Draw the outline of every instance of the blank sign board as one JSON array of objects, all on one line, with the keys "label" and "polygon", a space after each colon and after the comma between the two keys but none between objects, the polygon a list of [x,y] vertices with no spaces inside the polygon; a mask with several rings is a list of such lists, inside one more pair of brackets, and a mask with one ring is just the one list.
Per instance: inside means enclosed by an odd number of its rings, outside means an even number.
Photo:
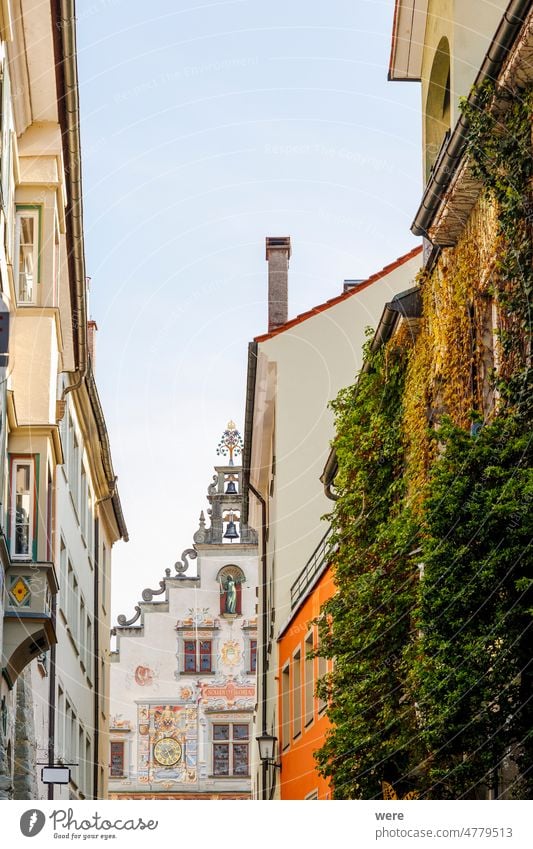
[{"label": "blank sign board", "polygon": [[70,779],[70,769],[66,767],[45,767],[42,769],[41,778],[42,782],[48,784],[68,784]]}]

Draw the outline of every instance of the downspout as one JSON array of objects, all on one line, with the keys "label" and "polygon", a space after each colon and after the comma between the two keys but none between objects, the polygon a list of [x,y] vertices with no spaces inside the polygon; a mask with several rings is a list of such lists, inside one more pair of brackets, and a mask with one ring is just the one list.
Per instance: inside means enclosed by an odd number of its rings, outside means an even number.
[{"label": "downspout", "polygon": [[[54,643],[50,649],[49,691],[48,714],[48,766],[53,768],[55,760],[55,724],[56,702],[56,644]],[[56,626],[57,598],[54,594],[51,601],[51,618],[54,631]],[[54,800],[54,783],[49,783],[47,788],[48,800]]]},{"label": "downspout", "polygon": [[99,648],[99,596],[100,592],[99,585],[99,520],[95,516],[94,525],[94,620],[95,624],[94,635],[94,714],[95,718],[94,731],[93,779],[93,791],[95,800],[99,798],[98,788],[99,780],[99,727],[100,705]]},{"label": "downspout", "polygon": [[[267,647],[268,635],[266,601],[267,575],[267,560],[266,537],[267,526],[266,513],[266,501],[250,482],[251,449],[252,441],[255,392],[257,367],[258,344],[252,341],[248,347],[248,367],[246,397],[244,444],[242,463],[243,471],[243,521],[248,523],[249,507],[249,490],[256,497],[261,505],[261,598],[262,602],[261,621],[261,675],[260,698],[262,721],[262,734],[267,732],[266,706],[267,702],[267,674],[268,652]],[[267,800],[268,765],[262,762],[261,767],[262,772],[261,791],[262,799]]]},{"label": "downspout", "polygon": [[[411,227],[413,234],[428,238],[428,231],[443,194],[450,184],[464,151],[469,120],[461,113],[449,140],[446,149],[428,183],[424,192],[421,204]],[[507,55],[524,23],[525,17],[531,8],[531,0],[511,0],[489,47],[468,98],[468,103],[475,106],[479,97],[478,89],[486,80],[496,80]]]},{"label": "downspout", "polygon": [[[267,734],[267,720],[266,716],[267,698],[267,671],[268,655],[267,644],[268,634],[266,600],[267,579],[266,520],[266,501],[248,480],[248,488],[261,504],[261,591],[262,609],[261,613],[262,649],[261,701],[262,725],[262,734]],[[262,799],[267,801],[267,789],[268,763],[262,762]]]}]

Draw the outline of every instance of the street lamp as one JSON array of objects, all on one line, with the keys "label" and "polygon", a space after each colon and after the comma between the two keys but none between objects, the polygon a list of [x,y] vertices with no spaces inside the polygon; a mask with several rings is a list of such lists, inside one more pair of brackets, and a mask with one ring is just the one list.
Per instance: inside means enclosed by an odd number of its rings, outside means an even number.
[{"label": "street lamp", "polygon": [[262,763],[270,765],[274,767],[281,768],[281,764],[275,761],[275,754],[277,739],[278,738],[263,731],[262,735],[256,737],[259,749],[259,758]]}]

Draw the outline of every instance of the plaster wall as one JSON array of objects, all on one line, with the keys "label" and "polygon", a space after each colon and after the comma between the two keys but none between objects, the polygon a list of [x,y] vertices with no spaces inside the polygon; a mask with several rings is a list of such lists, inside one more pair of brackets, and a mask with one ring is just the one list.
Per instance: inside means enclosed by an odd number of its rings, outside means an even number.
[{"label": "plaster wall", "polygon": [[58,351],[55,319],[53,315],[42,315],[40,310],[29,307],[18,311],[12,329],[11,357],[13,370],[12,377],[12,387],[15,393],[19,424],[32,424],[55,423],[55,410],[57,386]]},{"label": "plaster wall", "polygon": [[[117,629],[117,652],[111,657],[111,719],[110,740],[125,742],[125,775],[121,778],[109,778],[109,793],[114,798],[132,794],[163,793],[233,793],[250,794],[250,778],[245,776],[222,777],[213,775],[211,728],[213,722],[241,722],[250,725],[255,702],[255,674],[250,671],[250,638],[256,639],[256,607],[257,553],[256,546],[199,544],[196,564],[190,563],[188,572],[182,577],[167,577],[162,601],[142,602],[141,624]],[[188,778],[184,779],[157,767],[147,737],[140,732],[140,711],[158,705],[189,713],[190,728],[187,733],[190,760]],[[220,584],[217,578],[220,569],[229,565],[237,565],[245,575],[245,583],[241,585],[241,615],[230,617],[221,616]],[[183,654],[183,639],[212,639],[212,671],[208,673],[192,673],[184,671]],[[232,702],[224,695],[228,680],[243,688],[243,693]],[[146,769],[140,768],[144,750]],[[197,573],[200,579],[187,578]],[[253,750],[253,741],[250,736],[249,747]],[[155,777],[148,782],[148,773]]]},{"label": "plaster wall", "polygon": [[451,128],[455,125],[460,115],[459,104],[461,98],[468,95],[503,14],[508,4],[506,0],[480,0],[474,3],[463,0],[429,0],[425,33],[421,75],[422,89],[423,145],[423,160],[425,165],[426,133],[425,114],[432,68],[439,43],[444,36],[448,39],[450,50],[450,88]]},{"label": "plaster wall", "polygon": [[[267,709],[265,718],[259,703],[257,725],[277,734],[278,649],[274,639],[290,617],[290,587],[327,531],[327,524],[321,517],[331,510],[332,504],[325,494],[320,479],[334,434],[333,414],[328,405],[342,388],[352,384],[363,363],[363,349],[366,327],[376,328],[386,302],[412,285],[422,262],[419,254],[381,278],[337,304],[308,318],[259,344],[252,454],[252,482],[259,486],[268,503],[267,596],[259,595],[260,610],[266,609],[273,638],[267,676]],[[251,498],[252,522],[257,526],[259,515],[258,507]],[[266,464],[270,455],[274,471],[270,481]],[[264,428],[265,422],[270,423],[270,429]]]}]

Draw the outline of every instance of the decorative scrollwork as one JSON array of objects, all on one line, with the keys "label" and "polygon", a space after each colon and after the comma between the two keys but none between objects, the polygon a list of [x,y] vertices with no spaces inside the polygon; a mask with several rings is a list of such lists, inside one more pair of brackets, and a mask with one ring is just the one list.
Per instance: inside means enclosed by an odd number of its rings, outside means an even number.
[{"label": "decorative scrollwork", "polygon": [[183,561],[177,561],[174,565],[176,572],[183,573],[187,571],[189,567],[188,558],[193,559],[197,558],[197,553],[194,549],[190,548],[183,551],[181,557]]},{"label": "decorative scrollwork", "polygon": [[141,614],[141,610],[140,606],[136,605],[135,608],[135,614],[131,619],[127,620],[125,614],[120,614],[117,618],[117,624],[121,627],[126,627],[131,625],[135,623],[139,618]]},{"label": "decorative scrollwork", "polygon": [[147,588],[142,591],[142,597],[143,601],[147,602],[151,602],[153,597],[157,595],[160,595],[164,593],[166,588],[166,584],[164,580],[159,582],[160,590],[154,590]]}]

